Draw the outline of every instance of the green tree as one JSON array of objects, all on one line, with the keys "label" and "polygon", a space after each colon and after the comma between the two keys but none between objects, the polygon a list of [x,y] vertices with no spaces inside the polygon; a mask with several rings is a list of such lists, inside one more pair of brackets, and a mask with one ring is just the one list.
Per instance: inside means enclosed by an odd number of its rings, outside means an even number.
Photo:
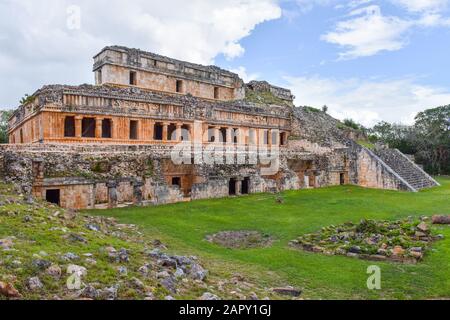
[{"label": "green tree", "polygon": [[450,105],[448,105],[426,110],[418,114],[415,119],[415,124],[411,126],[407,126],[396,124],[392,124],[385,122],[381,122],[374,126],[370,131],[372,135],[379,141],[389,145],[389,147],[398,149],[403,153],[415,155],[417,162],[424,165],[425,170],[432,174],[450,174]]},{"label": "green tree", "polygon": [[450,174],[450,105],[447,105],[427,110],[418,114],[415,119],[415,127],[417,135],[416,141],[414,141],[417,147],[417,159],[422,162],[427,170],[436,174]]},{"label": "green tree", "polygon": [[0,143],[8,143],[8,137],[7,133],[8,125],[8,120],[11,115],[12,115],[13,111],[10,111],[0,110]]}]

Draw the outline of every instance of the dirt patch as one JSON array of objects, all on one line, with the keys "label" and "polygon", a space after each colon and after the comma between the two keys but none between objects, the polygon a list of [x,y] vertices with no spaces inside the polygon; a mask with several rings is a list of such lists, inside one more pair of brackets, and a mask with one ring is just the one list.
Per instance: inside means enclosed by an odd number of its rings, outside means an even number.
[{"label": "dirt patch", "polygon": [[206,238],[207,241],[227,248],[236,249],[243,249],[254,248],[269,247],[274,242],[271,236],[266,234],[262,234],[256,231],[224,231],[212,235],[208,235]]}]

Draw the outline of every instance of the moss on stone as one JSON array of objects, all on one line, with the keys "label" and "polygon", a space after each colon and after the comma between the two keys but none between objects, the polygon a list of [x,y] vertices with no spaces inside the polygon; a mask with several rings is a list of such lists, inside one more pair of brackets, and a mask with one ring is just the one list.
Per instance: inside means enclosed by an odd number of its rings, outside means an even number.
[{"label": "moss on stone", "polygon": [[266,91],[258,92],[250,90],[246,90],[246,95],[245,100],[248,102],[263,104],[283,105],[288,105],[288,103],[284,100],[275,96],[274,94],[269,91]]}]

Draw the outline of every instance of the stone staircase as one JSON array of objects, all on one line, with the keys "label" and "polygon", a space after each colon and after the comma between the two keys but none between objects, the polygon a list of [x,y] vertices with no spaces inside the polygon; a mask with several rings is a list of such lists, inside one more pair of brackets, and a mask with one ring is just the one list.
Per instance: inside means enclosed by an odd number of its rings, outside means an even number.
[{"label": "stone staircase", "polygon": [[396,149],[378,149],[374,151],[376,155],[402,178],[413,188],[417,191],[423,189],[432,187],[439,186],[439,183],[435,180],[405,155]]}]

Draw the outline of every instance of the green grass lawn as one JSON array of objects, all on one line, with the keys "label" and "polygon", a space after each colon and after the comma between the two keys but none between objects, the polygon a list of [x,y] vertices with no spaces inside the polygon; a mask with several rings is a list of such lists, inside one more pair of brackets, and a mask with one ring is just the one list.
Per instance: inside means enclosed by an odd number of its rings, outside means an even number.
[{"label": "green grass lawn", "polygon": [[[169,251],[197,255],[213,274],[228,276],[234,273],[240,273],[263,286],[291,285],[302,288],[304,298],[319,299],[403,299],[450,298],[450,226],[433,226],[433,233],[445,235],[445,239],[434,244],[433,251],[427,254],[423,262],[416,265],[405,265],[388,262],[372,262],[338,256],[328,256],[294,250],[288,247],[288,242],[303,234],[317,231],[322,227],[348,221],[359,222],[362,218],[394,220],[409,216],[441,214],[450,214],[450,178],[440,178],[441,187],[414,193],[365,189],[351,186],[284,192],[284,204],[276,203],[274,195],[260,194],[243,197],[200,201],[155,207],[118,209],[105,211],[89,211],[90,214],[113,216],[122,222],[139,225],[145,232],[169,245]],[[226,249],[205,241],[205,236],[223,230],[255,230],[269,234],[277,240],[270,248],[242,250]],[[382,290],[371,291],[367,289],[367,267],[374,264],[380,266],[382,274]]]}]

